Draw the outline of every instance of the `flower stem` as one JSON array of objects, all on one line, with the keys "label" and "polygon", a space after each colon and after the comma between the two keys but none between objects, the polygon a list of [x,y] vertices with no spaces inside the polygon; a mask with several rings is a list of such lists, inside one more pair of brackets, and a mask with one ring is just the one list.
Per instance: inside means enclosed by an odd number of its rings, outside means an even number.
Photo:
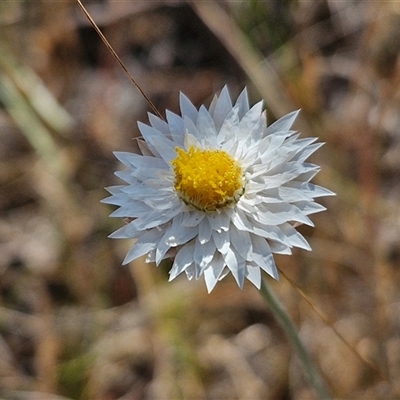
[{"label": "flower stem", "polygon": [[313,387],[321,399],[329,399],[331,398],[315,365],[299,337],[295,326],[280,302],[274,294],[273,294],[265,280],[262,280],[260,291],[265,301],[270,308],[281,327],[283,328],[287,335],[289,340],[297,354],[307,375],[309,382]]}]

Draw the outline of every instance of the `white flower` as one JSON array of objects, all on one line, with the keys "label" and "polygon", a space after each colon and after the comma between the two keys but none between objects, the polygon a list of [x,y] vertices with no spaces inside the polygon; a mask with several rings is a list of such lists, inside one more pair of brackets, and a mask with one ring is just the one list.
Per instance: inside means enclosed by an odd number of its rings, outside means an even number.
[{"label": "white flower", "polygon": [[108,188],[111,196],[102,201],[120,207],[110,216],[127,218],[129,223],[109,236],[113,238],[138,238],[122,263],[126,264],[141,256],[147,255],[146,262],[154,262],[158,265],[164,258],[174,258],[170,281],[184,271],[189,279],[198,278],[203,275],[209,292],[230,271],[241,289],[246,277],[259,289],[261,284],[261,269],[278,280],[278,273],[272,253],[291,254],[292,246],[310,250],[309,243],[293,227],[298,224],[314,225],[307,215],[322,211],[324,207],[314,202],[314,198],[333,194],[332,192],[309,182],[319,170],[318,166],[304,162],[308,157],[322,145],[313,138],[299,139],[299,134],[290,129],[299,111],[290,113],[267,127],[262,101],[250,108],[246,89],[241,93],[234,106],[225,86],[219,96],[215,96],[208,111],[203,105],[198,111],[184,94],[179,95],[182,117],[167,111],[166,122],[149,113],[150,126],[138,123],[143,139],[138,142],[143,155],[116,151],[115,156],[128,168],[115,174],[127,184]]}]

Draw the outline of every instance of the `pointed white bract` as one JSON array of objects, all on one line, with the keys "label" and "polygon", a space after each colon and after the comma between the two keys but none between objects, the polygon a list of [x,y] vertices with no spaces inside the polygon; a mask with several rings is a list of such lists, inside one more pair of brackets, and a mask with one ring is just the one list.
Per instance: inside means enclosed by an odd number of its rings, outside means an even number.
[{"label": "pointed white bract", "polygon": [[[321,146],[313,139],[299,139],[299,134],[290,129],[299,112],[293,112],[283,117],[268,127],[261,102],[250,108],[246,88],[241,94],[234,105],[225,86],[219,96],[215,96],[208,111],[203,105],[198,111],[184,94],[180,95],[181,116],[167,112],[166,122],[149,113],[150,126],[138,123],[143,138],[139,144],[143,155],[121,152],[114,153],[127,169],[115,174],[126,183],[108,188],[111,195],[102,202],[120,207],[110,216],[128,218],[129,223],[112,234],[111,238],[133,238],[137,239],[124,261],[124,265],[143,255],[147,255],[146,261],[158,264],[164,259],[173,258],[170,281],[184,271],[189,279],[204,277],[209,293],[218,281],[231,272],[241,289],[246,278],[259,288],[261,284],[261,270],[278,280],[278,273],[272,253],[290,254],[293,247],[311,250],[306,240],[293,226],[299,224],[313,225],[308,215],[324,210],[324,207],[314,202],[315,197],[334,195],[330,191],[309,182],[320,171],[318,166],[304,161]],[[222,150],[229,154],[242,169],[244,183],[243,192],[238,200],[212,211],[203,211],[184,201],[175,189],[175,174],[171,161],[177,157],[177,148],[188,150],[191,145],[202,150]]]}]

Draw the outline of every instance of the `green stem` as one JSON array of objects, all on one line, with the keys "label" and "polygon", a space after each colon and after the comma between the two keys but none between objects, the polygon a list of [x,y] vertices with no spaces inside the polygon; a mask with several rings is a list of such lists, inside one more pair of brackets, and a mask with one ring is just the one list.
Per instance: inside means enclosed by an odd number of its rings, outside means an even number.
[{"label": "green stem", "polygon": [[296,327],[279,301],[276,297],[270,290],[266,282],[262,279],[260,292],[280,325],[287,334],[288,338],[302,363],[305,371],[306,371],[309,382],[314,388],[321,399],[329,399],[331,398],[326,388],[314,363],[308,354],[306,349],[300,339],[297,332]]}]

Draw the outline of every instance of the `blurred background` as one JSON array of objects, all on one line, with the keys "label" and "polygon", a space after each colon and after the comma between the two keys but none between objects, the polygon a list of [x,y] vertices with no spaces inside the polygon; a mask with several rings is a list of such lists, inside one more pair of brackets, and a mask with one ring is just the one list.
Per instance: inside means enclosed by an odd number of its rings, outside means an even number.
[{"label": "blurred background", "polygon": [[[103,188],[118,183],[112,172],[120,168],[111,151],[136,151],[137,120],[146,122],[150,108],[109,53],[74,1],[1,1],[0,6],[0,398],[13,400],[80,399],[110,400],[163,399],[241,399],[308,400],[317,398],[305,379],[298,360],[255,287],[247,281],[242,292],[229,275],[208,295],[203,280],[188,282],[185,275],[168,284],[168,265],[156,268],[139,260],[124,268],[120,265],[131,243],[106,238],[124,222],[108,218],[113,209],[99,201],[108,195]],[[166,109],[178,112],[178,93],[182,91],[198,106],[209,101],[227,83],[234,99],[247,84],[252,104],[264,98],[270,122],[292,110],[303,109],[296,126],[304,137],[316,136],[327,144],[311,158],[323,168],[314,181],[337,193],[337,197],[320,200],[329,210],[313,217],[316,228],[299,228],[310,242],[313,252],[295,251],[293,256],[275,257],[279,267],[327,317],[323,320],[288,279],[269,283],[288,310],[335,399],[399,399],[400,346],[400,6],[398,2],[276,0],[272,1],[98,1],[85,2],[89,11],[137,81],[163,115]],[[332,328],[347,340],[347,346]]]}]

